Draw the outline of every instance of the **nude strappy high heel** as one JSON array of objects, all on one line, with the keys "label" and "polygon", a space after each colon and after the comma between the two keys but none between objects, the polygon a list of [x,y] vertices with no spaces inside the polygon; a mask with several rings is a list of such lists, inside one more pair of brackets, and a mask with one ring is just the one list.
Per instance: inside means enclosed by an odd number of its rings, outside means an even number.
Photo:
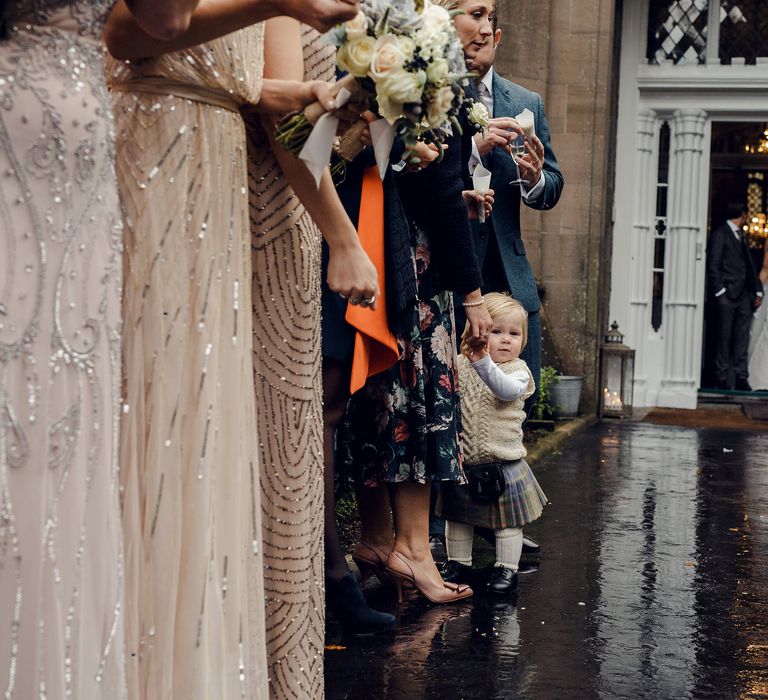
[{"label": "nude strappy high heel", "polygon": [[454,602],[471,597],[473,592],[470,586],[445,582],[440,585],[433,582],[421,572],[417,566],[401,553],[394,550],[390,553],[387,563],[386,569],[396,586],[398,594],[398,601],[402,604],[403,597],[402,593],[403,585],[409,583],[422,595],[432,603],[447,603]]},{"label": "nude strappy high heel", "polygon": [[351,557],[360,571],[363,585],[371,575],[376,575],[382,583],[391,582],[391,578],[386,569],[388,553],[361,540],[355,547]]}]

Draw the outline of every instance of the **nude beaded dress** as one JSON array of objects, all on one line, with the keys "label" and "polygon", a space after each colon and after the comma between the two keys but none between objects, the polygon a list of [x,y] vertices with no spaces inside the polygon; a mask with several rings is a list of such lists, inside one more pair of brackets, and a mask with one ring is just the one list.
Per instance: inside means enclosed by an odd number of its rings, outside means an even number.
[{"label": "nude beaded dress", "polygon": [[122,540],[119,515],[117,441],[120,393],[120,321],[121,231],[114,167],[114,135],[99,38],[112,1],[14,0],[4,2],[10,32],[0,40],[0,693],[5,698],[125,698]]},{"label": "nude beaded dress", "polygon": [[[288,184],[270,148],[267,137],[256,119],[248,120],[250,210],[252,230],[253,286],[253,357],[260,443],[267,629],[271,698],[319,699],[323,697],[324,589],[321,342],[320,338],[320,281],[321,239],[319,231]],[[334,51],[313,29],[302,27],[305,79],[334,79]]]},{"label": "nude beaded dress", "polygon": [[245,132],[238,106],[259,100],[263,65],[263,26],[256,25],[195,48],[131,64],[110,62],[118,138],[117,167],[125,218],[125,293],[124,302],[125,412],[123,416],[121,458],[126,543],[128,679],[131,696],[156,700],[222,700],[267,697],[258,447],[251,362],[251,282]]}]

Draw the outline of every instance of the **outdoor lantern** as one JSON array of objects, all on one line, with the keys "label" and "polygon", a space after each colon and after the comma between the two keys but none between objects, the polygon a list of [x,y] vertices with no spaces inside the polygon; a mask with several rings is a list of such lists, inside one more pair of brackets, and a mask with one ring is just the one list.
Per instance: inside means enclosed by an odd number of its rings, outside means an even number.
[{"label": "outdoor lantern", "polygon": [[623,343],[624,334],[620,333],[618,324],[615,320],[605,337],[605,341],[601,348],[601,382],[602,394],[599,412],[601,416],[626,417],[631,417],[634,374],[634,365],[635,351]]}]

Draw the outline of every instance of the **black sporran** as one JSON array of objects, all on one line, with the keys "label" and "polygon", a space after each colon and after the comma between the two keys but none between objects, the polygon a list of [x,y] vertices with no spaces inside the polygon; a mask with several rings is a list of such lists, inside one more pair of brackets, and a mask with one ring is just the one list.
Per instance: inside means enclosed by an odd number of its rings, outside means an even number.
[{"label": "black sporran", "polygon": [[482,464],[469,467],[466,470],[470,492],[475,497],[482,500],[497,500],[505,490],[505,482],[502,467],[502,463],[490,463],[488,464]]}]

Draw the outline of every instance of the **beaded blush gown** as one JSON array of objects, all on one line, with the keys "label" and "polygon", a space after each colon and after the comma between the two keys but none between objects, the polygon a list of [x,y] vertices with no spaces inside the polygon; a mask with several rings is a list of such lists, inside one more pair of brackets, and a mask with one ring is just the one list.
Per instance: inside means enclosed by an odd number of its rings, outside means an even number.
[{"label": "beaded blush gown", "polygon": [[0,690],[5,698],[125,698],[123,620],[122,541],[119,512],[117,447],[120,392],[120,324],[121,230],[113,157],[113,128],[99,37],[113,0],[9,0],[3,3],[10,31],[0,42],[0,477]]},{"label": "beaded blush gown", "polygon": [[[249,177],[253,272],[253,357],[260,441],[268,654],[271,698],[323,698],[324,593],[322,404],[320,324],[320,289],[321,235],[284,176],[257,117],[248,119]],[[313,29],[302,26],[305,80],[333,80],[335,51]]]},{"label": "beaded blush gown", "polygon": [[128,681],[131,697],[164,700],[262,698],[267,696],[258,450],[251,358],[251,275],[245,132],[239,106],[259,101],[263,67],[263,25],[255,25],[194,48],[134,63],[109,62],[118,140],[116,163],[125,220],[124,313],[125,403],[121,451],[126,562]]}]

